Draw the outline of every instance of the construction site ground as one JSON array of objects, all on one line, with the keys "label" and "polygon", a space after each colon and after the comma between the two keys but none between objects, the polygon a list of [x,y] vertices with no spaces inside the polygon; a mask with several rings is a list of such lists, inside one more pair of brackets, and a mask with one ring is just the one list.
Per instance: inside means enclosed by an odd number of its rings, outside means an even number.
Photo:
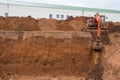
[{"label": "construction site ground", "polygon": [[94,42],[96,34],[91,32],[84,32],[80,30],[87,25],[87,17],[74,17],[76,18],[70,17],[70,18],[66,20],[46,19],[45,18],[41,19],[35,19],[29,16],[27,17],[7,17],[9,18],[0,17],[0,80],[120,80],[120,58],[119,60],[120,52],[120,22],[107,22],[105,27],[109,28],[109,32],[104,32],[100,35],[102,35],[101,39],[102,43],[103,41],[104,47],[102,51],[96,51],[92,50],[91,45],[92,47],[92,42]]}]

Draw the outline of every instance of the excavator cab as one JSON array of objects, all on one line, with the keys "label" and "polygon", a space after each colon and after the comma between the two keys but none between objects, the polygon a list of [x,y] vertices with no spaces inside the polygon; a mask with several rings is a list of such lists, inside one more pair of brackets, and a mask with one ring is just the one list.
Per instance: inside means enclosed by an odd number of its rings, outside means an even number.
[{"label": "excavator cab", "polygon": [[96,19],[93,17],[89,17],[87,23],[87,27],[91,28],[92,29],[96,28],[97,30],[97,24],[98,26]]}]

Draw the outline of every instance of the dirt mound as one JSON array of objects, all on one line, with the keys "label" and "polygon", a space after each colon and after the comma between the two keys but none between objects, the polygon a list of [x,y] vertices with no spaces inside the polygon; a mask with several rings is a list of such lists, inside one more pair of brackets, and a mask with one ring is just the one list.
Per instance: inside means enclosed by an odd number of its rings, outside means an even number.
[{"label": "dirt mound", "polygon": [[120,22],[114,22],[116,23],[110,22],[106,23],[108,24],[109,32],[112,33],[116,32],[120,32]]},{"label": "dirt mound", "polygon": [[115,24],[111,21],[107,22],[106,23],[106,27],[111,27]]},{"label": "dirt mound", "polygon": [[119,32],[120,30],[120,22],[115,22],[109,21],[111,22],[106,22],[106,27],[108,27],[109,31],[109,33]]},{"label": "dirt mound", "polygon": [[120,32],[120,25],[114,25],[114,26],[109,28],[109,32],[112,33],[116,32]]},{"label": "dirt mound", "polygon": [[[29,16],[27,17],[7,17],[9,18],[0,17],[0,29],[3,30],[10,30],[25,31],[35,31],[39,30],[46,31],[79,31],[84,27],[88,24],[87,23],[88,17],[82,17],[84,16],[78,17],[71,17],[66,20],[60,20],[52,19],[48,19],[44,18],[37,20]],[[110,28],[110,32],[120,31],[118,30],[120,29],[116,28],[117,26],[120,27],[120,22],[115,22],[109,21],[111,22],[106,22],[106,27]]]},{"label": "dirt mound", "polygon": [[43,31],[55,31],[57,27],[58,23],[59,22],[55,19],[48,19],[42,18],[44,19],[40,19],[38,22],[38,27]]},{"label": "dirt mound", "polygon": [[12,30],[23,31],[21,30],[26,31],[34,31],[38,30],[47,31],[75,31],[82,30],[80,29],[84,26],[86,26],[87,21],[87,17],[76,17],[61,21],[62,20],[51,19],[47,19],[43,18],[43,19],[36,20],[30,16],[26,17],[7,17],[9,18],[0,17],[0,29],[3,30]]},{"label": "dirt mound", "polygon": [[89,18],[85,17],[75,17],[74,19],[69,21],[69,25],[75,30],[80,30],[85,26],[87,25],[87,19]]},{"label": "dirt mound", "polygon": [[0,17],[0,29],[4,29],[8,27],[7,24],[6,18],[2,17]]},{"label": "dirt mound", "polygon": [[71,30],[76,31],[77,31],[81,30],[85,25],[86,27],[87,21],[88,18],[86,17],[73,17],[71,18],[66,19],[68,20],[63,21],[59,21],[58,27],[57,30],[68,31],[73,31]]},{"label": "dirt mound", "polygon": [[69,21],[59,21],[59,23],[57,29],[57,30],[64,31],[73,31],[74,30],[73,27],[72,28],[69,24]]},{"label": "dirt mound", "polygon": [[13,30],[22,31],[22,30],[26,31],[39,30],[40,30],[37,26],[37,21],[33,18],[29,16],[27,17],[10,17],[6,18],[2,17],[0,19],[0,28],[3,30]]}]

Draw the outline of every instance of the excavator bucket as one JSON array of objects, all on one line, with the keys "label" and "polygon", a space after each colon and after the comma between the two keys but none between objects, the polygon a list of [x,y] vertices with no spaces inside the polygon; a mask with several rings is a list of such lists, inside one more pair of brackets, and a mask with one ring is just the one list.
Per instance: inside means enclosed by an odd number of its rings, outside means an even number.
[{"label": "excavator bucket", "polygon": [[103,46],[102,42],[93,42],[92,49],[98,51],[102,50]]}]

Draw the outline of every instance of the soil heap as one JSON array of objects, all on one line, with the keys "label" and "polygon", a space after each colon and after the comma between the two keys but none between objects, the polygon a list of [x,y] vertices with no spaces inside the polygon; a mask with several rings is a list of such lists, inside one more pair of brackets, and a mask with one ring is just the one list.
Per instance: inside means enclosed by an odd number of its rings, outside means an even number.
[{"label": "soil heap", "polygon": [[86,26],[87,21],[87,17],[77,17],[70,19],[64,20],[48,19],[43,18],[41,19],[35,19],[30,16],[26,17],[10,17],[6,18],[4,17],[0,17],[0,29],[3,30],[8,30],[23,31],[36,31],[40,30],[45,31],[77,31],[82,30],[80,29],[84,26]]}]

